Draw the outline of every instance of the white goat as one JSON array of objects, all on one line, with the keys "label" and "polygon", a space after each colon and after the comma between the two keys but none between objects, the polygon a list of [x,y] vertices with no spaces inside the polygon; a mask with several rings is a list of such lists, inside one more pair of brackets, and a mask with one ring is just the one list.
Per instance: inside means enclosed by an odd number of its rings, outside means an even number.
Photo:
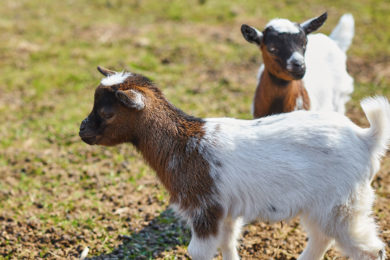
[{"label": "white goat", "polygon": [[309,235],[309,242],[299,260],[320,260],[334,239],[345,254],[356,260],[385,260],[384,244],[377,235],[376,227],[371,212],[374,194],[370,184],[375,174],[379,169],[380,160],[386,151],[390,138],[390,104],[384,97],[363,99],[362,107],[371,125],[368,129],[361,129],[343,115],[335,112],[296,111],[254,120],[240,120],[228,118],[210,118],[205,120],[189,116],[169,103],[158,88],[149,80],[141,75],[133,74],[120,74],[100,68],[101,73],[107,76],[96,90],[93,110],[80,126],[80,136],[87,144],[114,145],[125,142],[132,142],[155,171],[171,196],[171,204],[188,222],[192,230],[192,237],[188,250],[192,258],[197,260],[212,259],[220,247],[224,259],[239,259],[236,244],[242,224],[258,219],[271,222],[287,220],[299,215]]}]

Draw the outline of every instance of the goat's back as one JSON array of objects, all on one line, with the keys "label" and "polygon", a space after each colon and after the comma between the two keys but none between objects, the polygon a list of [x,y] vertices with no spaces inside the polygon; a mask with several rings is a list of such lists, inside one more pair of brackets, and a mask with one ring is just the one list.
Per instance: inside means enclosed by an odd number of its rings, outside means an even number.
[{"label": "goat's back", "polygon": [[342,115],[333,112],[321,113],[306,111],[298,111],[249,121],[224,118],[216,119],[208,119],[205,126],[206,132],[204,143],[206,157],[211,164],[211,174],[218,184],[221,200],[225,201],[222,205],[227,205],[229,213],[234,216],[243,216],[249,221],[258,217],[270,221],[278,221],[293,217],[309,207],[326,207],[344,203],[350,193],[358,184],[369,181],[371,157],[364,135],[364,131]]},{"label": "goat's back", "polygon": [[351,98],[349,97],[353,90],[353,79],[348,73],[346,67],[346,55],[332,39],[323,34],[314,34],[308,36],[308,43],[305,58],[307,69],[304,79],[304,84],[308,92],[311,103],[311,110],[320,111],[334,111],[344,113],[345,111],[345,103]]}]

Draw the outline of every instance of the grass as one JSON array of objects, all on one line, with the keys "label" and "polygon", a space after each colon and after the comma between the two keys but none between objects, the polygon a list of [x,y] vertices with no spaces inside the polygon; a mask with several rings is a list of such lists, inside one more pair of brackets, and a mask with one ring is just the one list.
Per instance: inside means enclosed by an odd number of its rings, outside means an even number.
[{"label": "grass", "polygon": [[[378,94],[390,97],[390,56],[389,3],[381,0],[343,1],[310,1],[306,0],[264,1],[217,1],[205,0],[189,1],[115,0],[19,1],[3,0],[0,11],[0,113],[2,121],[0,129],[0,215],[2,228],[10,226],[24,235],[19,237],[16,231],[0,238],[0,258],[70,256],[77,256],[85,246],[91,247],[91,255],[98,255],[115,249],[121,241],[117,239],[118,234],[128,234],[132,230],[147,227],[146,215],[158,217],[167,204],[168,196],[135,150],[127,144],[112,148],[89,147],[78,139],[78,125],[91,109],[94,89],[102,78],[95,69],[98,64],[118,70],[124,69],[144,74],[155,80],[171,102],[191,114],[204,117],[225,116],[249,118],[256,72],[260,59],[259,51],[244,41],[238,29],[242,23],[251,24],[261,29],[268,20],[275,17],[286,17],[300,22],[329,10],[329,19],[320,32],[329,33],[343,13],[351,12],[356,18],[356,35],[349,56],[349,67],[355,79],[355,91],[348,107],[354,119],[360,120],[358,101],[364,96]],[[126,209],[119,215],[117,209]]]}]

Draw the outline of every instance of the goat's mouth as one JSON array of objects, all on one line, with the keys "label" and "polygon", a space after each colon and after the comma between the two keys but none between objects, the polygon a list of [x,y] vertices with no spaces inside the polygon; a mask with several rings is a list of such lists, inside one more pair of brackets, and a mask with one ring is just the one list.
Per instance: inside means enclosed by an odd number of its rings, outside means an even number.
[{"label": "goat's mouth", "polygon": [[79,134],[79,135],[83,142],[84,142],[90,145],[93,145],[97,143],[97,136],[92,135],[88,136],[84,135],[80,133]]},{"label": "goat's mouth", "polygon": [[300,70],[290,70],[289,72],[292,77],[296,80],[302,79],[304,77],[306,70],[304,69]]}]

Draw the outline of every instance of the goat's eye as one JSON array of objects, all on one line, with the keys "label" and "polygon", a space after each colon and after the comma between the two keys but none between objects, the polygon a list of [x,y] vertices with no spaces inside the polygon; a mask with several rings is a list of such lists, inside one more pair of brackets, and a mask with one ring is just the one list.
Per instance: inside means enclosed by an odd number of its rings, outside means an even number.
[{"label": "goat's eye", "polygon": [[115,114],[111,111],[109,111],[105,109],[101,109],[99,112],[100,116],[105,119],[109,119],[113,117],[114,115]]},{"label": "goat's eye", "polygon": [[273,47],[269,47],[268,50],[270,53],[277,53],[277,48]]}]

